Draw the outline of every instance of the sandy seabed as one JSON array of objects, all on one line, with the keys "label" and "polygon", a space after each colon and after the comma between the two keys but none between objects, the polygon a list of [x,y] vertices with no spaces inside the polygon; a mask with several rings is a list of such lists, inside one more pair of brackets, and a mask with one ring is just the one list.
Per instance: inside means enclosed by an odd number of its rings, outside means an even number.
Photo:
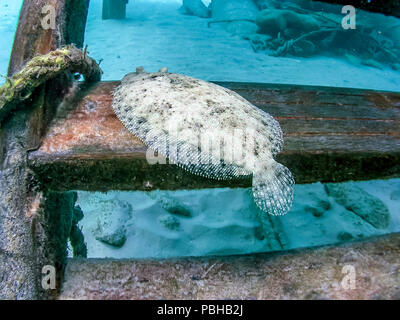
[{"label": "sandy seabed", "polygon": [[101,0],[91,0],[85,41],[89,48],[90,54],[97,59],[103,59],[102,67],[105,72],[103,80],[120,80],[125,74],[135,71],[136,66],[142,66],[148,71],[156,71],[165,66],[172,72],[185,74],[206,80],[298,84],[361,88],[394,91],[400,91],[400,72],[388,68],[381,70],[375,68],[354,65],[343,59],[329,57],[299,58],[271,57],[262,52],[254,52],[248,41],[237,36],[233,36],[217,24],[208,27],[207,22],[211,20],[182,14],[178,11],[182,2],[178,0],[138,0],[130,1],[127,7],[127,20],[101,20]]}]

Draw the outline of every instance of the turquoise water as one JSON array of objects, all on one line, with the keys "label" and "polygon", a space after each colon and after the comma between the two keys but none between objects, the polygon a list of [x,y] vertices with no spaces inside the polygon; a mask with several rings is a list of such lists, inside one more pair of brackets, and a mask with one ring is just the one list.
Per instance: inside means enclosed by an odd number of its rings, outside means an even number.
[{"label": "turquoise water", "polygon": [[[9,57],[11,53],[12,44],[14,39],[14,34],[17,26],[19,10],[21,6],[22,2],[21,0],[0,0],[0,44],[0,76],[6,76],[8,67]],[[2,77],[0,77],[0,86],[6,80]]]}]

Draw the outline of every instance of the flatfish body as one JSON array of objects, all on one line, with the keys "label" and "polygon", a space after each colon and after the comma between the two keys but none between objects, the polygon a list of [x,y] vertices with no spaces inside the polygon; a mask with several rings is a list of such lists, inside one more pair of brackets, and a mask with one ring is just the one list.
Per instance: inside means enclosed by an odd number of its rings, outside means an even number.
[{"label": "flatfish body", "polygon": [[129,131],[142,140],[144,144],[164,155],[172,162],[194,174],[216,179],[231,179],[252,175],[252,191],[255,203],[264,212],[274,215],[282,215],[288,212],[292,204],[294,180],[290,170],[275,161],[275,156],[282,149],[283,137],[279,124],[273,117],[254,106],[235,92],[209,82],[178,74],[169,73],[165,70],[155,73],[147,73],[138,68],[137,72],[126,75],[114,93],[112,106],[117,116]]}]

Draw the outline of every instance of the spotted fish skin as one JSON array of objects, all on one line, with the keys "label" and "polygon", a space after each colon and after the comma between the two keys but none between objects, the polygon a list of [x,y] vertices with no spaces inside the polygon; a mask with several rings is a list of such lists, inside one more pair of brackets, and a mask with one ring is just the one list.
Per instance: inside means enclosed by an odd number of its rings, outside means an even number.
[{"label": "spotted fish skin", "polygon": [[279,123],[268,114],[254,106],[235,92],[212,83],[186,76],[167,72],[147,73],[142,70],[126,75],[114,93],[112,106],[117,116],[129,131],[142,140],[144,144],[164,155],[179,166],[192,173],[215,179],[232,179],[252,175],[254,180],[252,189],[255,202],[262,211],[275,215],[282,215],[288,212],[292,204],[294,179],[289,170],[275,161],[275,156],[282,148],[283,136]]}]

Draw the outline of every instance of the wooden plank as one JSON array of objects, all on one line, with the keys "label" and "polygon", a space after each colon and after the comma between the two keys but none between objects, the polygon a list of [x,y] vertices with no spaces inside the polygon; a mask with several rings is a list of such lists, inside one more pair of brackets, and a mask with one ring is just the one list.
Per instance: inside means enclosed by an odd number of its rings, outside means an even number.
[{"label": "wooden plank", "polygon": [[[285,135],[284,151],[278,155],[278,160],[288,166],[294,173],[297,183],[340,181],[385,178],[400,176],[400,93],[381,92],[353,89],[266,84],[218,83],[237,92],[262,109],[270,113],[280,121]],[[56,119],[50,127],[42,142],[40,149],[30,154],[30,165],[44,185],[56,190],[82,189],[87,190],[130,189],[145,190],[149,188],[173,189],[230,186],[250,186],[251,180],[225,181],[218,181],[206,179],[188,174],[172,165],[149,165],[145,160],[146,147],[135,137],[127,131],[116,117],[111,107],[112,98],[111,93],[120,82],[103,82],[85,90],[76,89],[77,93],[71,101],[64,103]]]},{"label": "wooden plank", "polygon": [[[312,249],[300,250],[281,253],[246,255],[248,256],[193,258],[157,261],[141,260],[121,260],[105,259],[69,260],[66,270],[65,279],[59,299],[172,299],[260,299],[400,299],[399,283],[400,275],[398,263],[400,242],[400,233],[363,242]],[[340,284],[347,273],[342,270],[347,265],[354,266],[356,274],[356,287],[350,290]]]}]

